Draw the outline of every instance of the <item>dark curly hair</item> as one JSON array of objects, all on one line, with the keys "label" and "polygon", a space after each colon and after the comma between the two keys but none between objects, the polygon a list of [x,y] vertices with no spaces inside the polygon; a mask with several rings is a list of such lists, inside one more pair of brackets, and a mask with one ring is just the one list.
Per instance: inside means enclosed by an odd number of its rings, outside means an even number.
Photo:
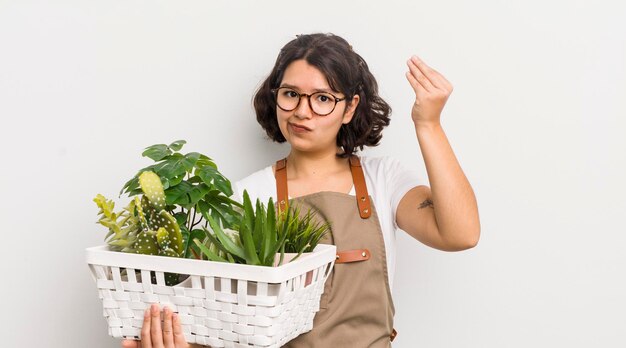
[{"label": "dark curly hair", "polygon": [[336,155],[345,158],[355,153],[358,147],[362,150],[364,146],[377,146],[382,138],[382,129],[390,124],[391,107],[378,95],[378,85],[367,64],[361,56],[352,50],[351,45],[344,39],[334,34],[316,33],[315,34],[299,35],[283,47],[278,56],[272,71],[256,92],[253,102],[259,124],[263,127],[270,139],[281,144],[286,141],[278,126],[275,97],[271,90],[279,87],[288,66],[294,61],[302,59],[322,72],[333,90],[343,93],[347,98],[347,103],[351,102],[355,94],[359,94],[360,100],[352,120],[347,124],[342,125],[337,136],[337,145],[343,148],[344,152]]}]

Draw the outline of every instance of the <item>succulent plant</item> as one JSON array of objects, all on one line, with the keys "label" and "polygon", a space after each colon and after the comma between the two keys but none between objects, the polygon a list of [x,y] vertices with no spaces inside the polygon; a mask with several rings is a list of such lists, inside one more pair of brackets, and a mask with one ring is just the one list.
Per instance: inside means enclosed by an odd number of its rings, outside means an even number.
[{"label": "succulent plant", "polygon": [[[169,248],[179,255],[183,252],[183,240],[180,228],[176,220],[170,213],[165,210],[165,196],[162,184],[159,177],[153,172],[147,171],[140,174],[139,179],[140,186],[144,194],[141,200],[141,204],[136,204],[146,214],[140,214],[142,221],[142,227],[149,230],[157,242],[157,234],[161,233],[159,237],[162,242],[156,243],[163,248]],[[135,196],[136,203],[140,199]]]},{"label": "succulent plant", "polygon": [[240,220],[232,225],[236,233],[227,234],[219,223],[210,216],[206,217],[212,230],[205,229],[206,237],[202,242],[198,237],[194,241],[203,254],[210,260],[214,261],[244,263],[246,264],[272,266],[274,262],[274,256],[284,244],[284,238],[280,239],[276,223],[276,210],[272,199],[270,198],[267,208],[257,199],[255,212],[248,193],[244,190],[243,197],[243,212]]},{"label": "succulent plant", "polygon": [[314,214],[310,210],[301,218],[300,213],[300,208],[288,209],[276,216],[276,208],[271,197],[268,202],[267,208],[257,198],[256,203],[256,209],[254,209],[248,193],[244,189],[243,196],[243,211],[240,221],[232,225],[235,230],[227,230],[232,233],[227,233],[218,222],[214,221],[211,217],[207,217],[211,230],[205,229],[206,236],[202,241],[198,238],[193,240],[206,258],[213,261],[242,263],[256,265],[272,266],[275,262],[276,254],[280,252],[279,266],[282,262],[285,252],[296,253],[295,259],[304,252],[310,252],[326,234],[330,227],[329,222],[321,224],[314,222]]},{"label": "succulent plant", "polygon": [[[109,234],[105,238],[112,250],[149,255],[156,255],[174,257],[180,257],[183,252],[183,239],[180,228],[175,218],[165,210],[165,195],[160,179],[155,173],[147,171],[140,174],[139,179],[140,186],[144,194],[141,198],[137,195],[119,215],[113,212],[115,203],[98,194],[94,200],[100,208],[99,214],[103,215],[99,222],[109,228]],[[165,273],[166,282],[169,286],[177,283],[178,275]]]},{"label": "succulent plant", "polygon": [[330,221],[318,222],[315,219],[316,213],[310,209],[302,216],[300,206],[294,206],[292,215],[299,217],[288,220],[283,218],[279,222],[279,230],[286,232],[285,252],[301,254],[307,252],[311,252],[315,247],[327,234],[330,230]]},{"label": "succulent plant", "polygon": [[97,213],[101,216],[98,222],[109,229],[108,234],[104,237],[111,250],[127,252],[131,252],[139,233],[141,232],[140,220],[135,213],[135,200],[131,201],[128,206],[118,213],[114,213],[115,204],[112,200],[108,200],[103,195],[99,194],[93,200],[101,210]]}]

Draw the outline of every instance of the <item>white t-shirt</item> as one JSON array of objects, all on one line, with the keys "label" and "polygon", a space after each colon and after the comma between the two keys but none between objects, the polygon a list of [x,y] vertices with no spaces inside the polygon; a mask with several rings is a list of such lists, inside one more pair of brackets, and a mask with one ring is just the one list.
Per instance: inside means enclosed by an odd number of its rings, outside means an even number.
[{"label": "white t-shirt", "polygon": [[[391,157],[374,157],[360,156],[369,195],[371,196],[378,215],[385,243],[390,288],[392,288],[395,271],[396,257],[396,232],[398,228],[395,217],[397,208],[401,200],[408,191],[417,186],[426,184],[416,172],[406,168],[397,160]],[[246,189],[253,203],[258,198],[266,205],[271,196],[276,202],[276,187],[274,174],[271,165],[233,183],[235,198],[242,202],[243,192]],[[350,195],[356,195],[353,185]]]}]

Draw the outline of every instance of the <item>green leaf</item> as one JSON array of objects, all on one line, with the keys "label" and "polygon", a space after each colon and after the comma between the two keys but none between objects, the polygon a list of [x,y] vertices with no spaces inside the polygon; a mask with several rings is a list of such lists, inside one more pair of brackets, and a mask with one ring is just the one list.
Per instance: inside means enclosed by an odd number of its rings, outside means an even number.
[{"label": "green leaf", "polygon": [[187,182],[191,183],[196,184],[202,183],[204,181],[198,176],[195,175],[187,179]]},{"label": "green leaf", "polygon": [[278,266],[282,265],[284,259],[285,249],[285,244],[282,244],[280,250],[280,256]]},{"label": "green leaf", "polygon": [[181,174],[180,176],[174,177],[169,180],[169,183],[168,188],[180,184],[185,178],[186,174]]},{"label": "green leaf", "polygon": [[265,230],[264,232],[265,224],[265,212],[264,208],[261,204],[260,199],[257,198],[256,205],[255,219],[254,223],[253,238],[255,244],[255,250],[260,251],[262,243],[264,239]]},{"label": "green leaf", "polygon": [[167,159],[165,159],[161,161],[153,164],[142,169],[136,174],[137,178],[143,171],[152,171],[156,173],[161,177],[164,177],[163,172],[162,174],[163,168],[168,164]]},{"label": "green leaf", "polygon": [[[141,192],[139,188],[139,186],[138,175],[137,175],[125,183],[121,191],[120,192],[120,196],[124,193],[128,193],[139,190]],[[129,196],[131,196],[130,193]]]},{"label": "green leaf", "polygon": [[166,157],[167,156],[169,156],[172,152],[168,147],[167,145],[163,144],[157,144],[146,148],[142,154],[142,156],[151,158],[155,161],[159,161]]},{"label": "green leaf", "polygon": [[227,196],[232,196],[233,192],[230,181],[223,176],[217,169],[210,166],[205,166],[201,168],[195,170],[195,175],[199,176],[206,184],[210,186],[214,186],[223,193]]},{"label": "green leaf", "polygon": [[174,151],[180,151],[182,148],[185,143],[186,145],[186,141],[184,140],[177,140],[169,145],[169,148],[173,150]]},{"label": "green leaf", "polygon": [[185,162],[185,158],[182,154],[178,153],[174,153],[165,160],[163,165],[160,169],[158,173],[161,176],[168,179],[175,178],[188,172],[184,163]]},{"label": "green leaf", "polygon": [[[288,209],[282,213],[280,217],[282,221],[280,226],[279,235],[278,242],[275,244],[271,254],[274,255],[281,249],[284,254],[286,240],[289,233],[288,228],[289,230],[289,224],[285,222],[289,222],[292,218],[292,213],[291,209]],[[282,261],[282,254],[281,256],[281,263]]]},{"label": "green leaf", "polygon": [[256,252],[254,240],[251,233],[253,233],[247,228],[246,224],[241,226],[240,235],[242,238],[243,250],[244,248],[246,262],[247,264],[256,265],[260,265],[261,263]]},{"label": "green leaf", "polygon": [[243,209],[244,209],[242,225],[245,225],[248,229],[249,231],[253,231],[254,227],[254,212],[250,198],[248,193],[247,190],[244,190],[243,195]]},{"label": "green leaf", "polygon": [[227,256],[228,261],[232,263],[236,263],[237,262],[232,255],[232,254],[229,253],[225,256]]},{"label": "green leaf", "polygon": [[275,214],[275,206],[273,202],[273,198],[271,196],[268,203],[267,212],[267,216],[264,228],[265,232],[261,247],[261,259],[265,261],[271,256],[273,260],[274,255],[270,252],[274,249],[277,237],[277,230]]},{"label": "green leaf", "polygon": [[187,220],[188,216],[188,214],[184,212],[178,212],[173,214],[178,224],[182,228],[185,224]]},{"label": "green leaf", "polygon": [[241,219],[241,214],[240,214],[234,210],[233,205],[240,206],[239,202],[234,202],[229,198],[219,194],[219,191],[215,190],[208,193],[203,200],[199,201],[197,205],[200,211],[203,211],[209,214],[217,220],[218,220],[226,227],[231,227]]},{"label": "green leaf", "polygon": [[196,206],[196,210],[204,217],[208,212],[210,208],[209,204],[206,201],[202,200],[198,202]]},{"label": "green leaf", "polygon": [[244,250],[237,245],[225,234],[220,226],[215,221],[209,214],[206,217],[215,235],[227,251],[232,254],[243,259],[247,259],[246,258]]},{"label": "green leaf", "polygon": [[200,169],[206,166],[210,166],[217,170],[217,166],[212,159],[204,155],[200,155],[200,156],[197,162],[196,161],[196,166],[199,170]]},{"label": "green leaf", "polygon": [[196,152],[192,152],[187,154],[184,156],[183,164],[188,172],[191,173],[201,155],[200,153]]},{"label": "green leaf", "polygon": [[203,227],[202,228],[203,232],[203,236],[207,238],[211,244],[211,245],[215,245],[218,249],[228,255],[231,255],[227,248],[223,246],[223,245],[215,235],[214,235],[208,230]]},{"label": "green leaf", "polygon": [[193,240],[196,245],[207,258],[212,261],[224,262],[228,262],[227,260],[210,251],[205,245],[201,243],[198,239]]},{"label": "green leaf", "polygon": [[179,184],[175,186],[169,188],[165,190],[166,200],[166,205],[181,205],[185,206],[191,204],[191,190],[193,192],[194,186],[184,181]]},{"label": "green leaf", "polygon": [[191,200],[190,204],[195,204],[201,200],[203,199],[210,190],[208,186],[204,184],[199,184],[201,185],[195,185],[189,193],[190,198]]},{"label": "green leaf", "polygon": [[195,244],[192,241],[195,239],[203,239],[205,235],[204,231],[200,230],[201,229],[196,229],[192,231],[188,231],[186,227],[181,227],[181,232],[184,231],[183,235],[184,247],[184,253],[183,257],[188,258],[192,256],[191,249]]}]

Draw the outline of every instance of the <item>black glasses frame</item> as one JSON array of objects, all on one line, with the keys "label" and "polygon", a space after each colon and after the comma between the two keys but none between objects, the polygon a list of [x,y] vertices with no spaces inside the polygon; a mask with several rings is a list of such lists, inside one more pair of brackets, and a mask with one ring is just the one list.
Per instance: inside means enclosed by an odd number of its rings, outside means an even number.
[{"label": "black glasses frame", "polygon": [[[342,98],[337,97],[331,93],[325,92],[315,92],[310,94],[300,93],[292,88],[290,87],[278,87],[280,88],[271,89],[274,95],[276,104],[281,110],[286,111],[292,111],[298,108],[299,105],[303,96],[307,97],[308,105],[312,112],[319,116],[326,116],[330,114],[335,110],[337,103],[338,103],[347,99],[346,97]],[[333,107],[330,112],[324,114],[320,114],[314,111],[311,102],[311,96],[315,94],[321,94],[319,93],[327,94],[333,97],[335,103]],[[298,95],[298,102],[294,108],[290,109],[286,109],[280,106],[277,101],[278,97],[278,91],[281,89],[286,89],[290,90],[294,92]]]}]

